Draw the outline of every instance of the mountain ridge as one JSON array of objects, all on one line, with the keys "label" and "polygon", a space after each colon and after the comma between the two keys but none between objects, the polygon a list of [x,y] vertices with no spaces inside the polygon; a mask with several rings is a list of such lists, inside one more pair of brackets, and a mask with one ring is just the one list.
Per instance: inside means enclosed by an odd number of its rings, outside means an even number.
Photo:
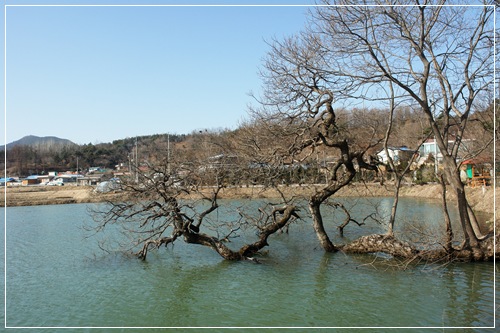
[{"label": "mountain ridge", "polygon": [[9,150],[17,146],[28,146],[36,148],[42,150],[59,149],[65,147],[77,146],[78,145],[69,140],[53,136],[47,136],[41,137],[33,135],[27,135],[20,139],[9,143],[5,146],[7,150]]}]

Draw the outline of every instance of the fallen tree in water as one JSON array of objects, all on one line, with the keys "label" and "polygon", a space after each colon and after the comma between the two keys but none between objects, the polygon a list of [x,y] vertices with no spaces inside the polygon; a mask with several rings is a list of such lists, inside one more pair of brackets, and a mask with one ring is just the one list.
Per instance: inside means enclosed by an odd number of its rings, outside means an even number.
[{"label": "fallen tree in water", "polygon": [[443,248],[431,249],[419,249],[411,244],[397,239],[393,236],[388,236],[384,234],[372,234],[360,238],[343,246],[339,246],[340,250],[346,253],[366,254],[377,253],[384,253],[392,256],[395,258],[413,261],[437,262],[442,261],[492,261],[496,258],[500,258],[500,237],[496,235],[496,249],[494,248],[495,238],[492,236],[481,242],[481,251],[477,253],[470,249],[464,249],[459,247],[447,249]]},{"label": "fallen tree in water", "polygon": [[[102,232],[110,228],[119,229],[127,242],[117,245],[123,250],[134,253],[139,259],[146,260],[149,251],[182,240],[186,243],[208,247],[227,260],[255,260],[254,255],[267,246],[269,237],[287,226],[299,217],[298,212],[299,208],[289,201],[283,201],[273,204],[266,204],[250,209],[239,207],[225,208],[232,210],[228,216],[219,216],[220,205],[218,196],[225,183],[231,181],[232,174],[223,168],[216,168],[200,171],[204,161],[197,165],[193,163],[188,166],[172,158],[155,165],[149,165],[148,172],[143,172],[137,168],[134,176],[122,179],[117,185],[121,195],[114,200],[109,200],[104,204],[95,205],[91,211],[97,225],[89,226],[88,230],[97,233]],[[241,245],[239,249],[232,249],[228,244],[232,239],[240,237],[247,230],[252,230],[255,240]],[[201,185],[206,178],[216,179],[217,183],[212,188],[211,194],[205,187],[200,191]]]},{"label": "fallen tree in water", "polygon": [[[332,6],[315,7],[308,22],[309,28],[291,37],[273,41],[263,66],[264,93],[261,99],[261,109],[253,112],[264,130],[275,129],[278,122],[285,130],[280,132],[281,136],[290,138],[288,149],[275,150],[283,160],[301,161],[319,151],[335,158],[321,167],[325,172],[325,186],[309,198],[309,208],[320,245],[326,252],[349,251],[360,253],[383,252],[409,258],[416,256],[432,258],[436,257],[476,261],[493,260],[492,233],[483,234],[468,200],[460,175],[461,164],[465,159],[475,157],[491,147],[493,139],[493,122],[484,122],[478,131],[467,131],[471,116],[476,112],[479,104],[492,104],[494,51],[491,41],[495,33],[492,25],[494,8],[487,6],[475,8],[419,5],[398,7],[375,1],[376,6],[357,6],[355,2],[347,0]],[[442,176],[442,183],[453,193],[459,226],[453,231],[446,197],[443,205],[447,236],[443,249],[417,249],[396,239],[394,233],[398,191],[404,172],[396,177],[396,198],[386,234],[367,236],[347,245],[334,244],[325,229],[321,208],[327,200],[348,184],[365,169],[376,170],[376,158],[370,156],[384,141],[385,153],[389,156],[388,146],[392,129],[393,113],[405,107],[420,115],[423,126],[413,147],[405,147],[416,154],[424,139],[433,137],[435,160],[439,159],[439,171],[436,164],[435,178]],[[474,146],[470,143],[479,131],[491,133],[490,137]],[[375,101],[383,110],[368,111],[364,106]],[[339,106],[362,103],[363,108],[346,110]],[[453,244],[453,235],[460,235],[461,244]],[[255,144],[255,155],[261,152],[260,145]],[[257,142],[254,135],[247,145]],[[396,168],[396,163],[390,163],[389,167]],[[395,144],[409,144],[398,140]]]},{"label": "fallen tree in water", "polygon": [[[199,160],[186,164],[183,156],[172,157],[168,155],[155,164],[149,164],[147,170],[134,169],[132,174],[118,183],[120,195],[104,204],[96,205],[93,212],[96,223],[91,229],[99,233],[112,226],[120,228],[124,235],[123,239],[131,240],[124,249],[145,260],[150,251],[182,240],[186,243],[208,247],[225,260],[256,260],[254,256],[270,244],[270,236],[278,232],[288,230],[296,220],[310,221],[321,247],[327,252],[360,253],[384,253],[395,258],[411,261],[490,261],[500,252],[494,252],[492,235],[481,240],[479,250],[458,244],[453,238],[453,233],[446,232],[439,248],[434,244],[427,246],[398,239],[394,233],[367,235],[343,244],[332,242],[324,222],[322,207],[328,206],[339,209],[346,215],[338,229],[341,234],[351,221],[361,227],[369,219],[376,220],[374,212],[369,212],[362,222],[355,221],[347,206],[329,201],[343,188],[349,185],[361,169],[376,170],[376,165],[364,159],[366,150],[359,147],[353,152],[348,140],[334,140],[341,132],[328,132],[324,123],[316,122],[317,127],[308,129],[312,135],[302,141],[297,138],[283,143],[282,151],[287,153],[291,151],[302,154],[308,149],[313,150],[322,145],[338,152],[341,157],[325,168],[330,176],[324,185],[315,185],[312,194],[301,195],[296,192],[287,193],[285,186],[271,182],[262,186],[262,191],[271,188],[280,196],[272,200],[247,201],[248,206],[231,206],[231,202],[220,200],[219,195],[226,186],[243,177],[250,175],[264,183],[269,180],[280,179],[288,170],[279,166],[262,168],[248,167],[250,160],[258,157],[258,149],[238,152],[240,156],[249,156],[239,165],[221,163],[206,169],[207,156],[201,156]],[[272,133],[259,133],[232,141],[236,147],[253,147],[245,140],[249,138],[256,144],[260,135],[286,136],[298,132],[303,140],[303,131],[295,132],[296,127],[287,127],[273,127]],[[235,248],[229,243],[236,238],[245,239],[244,243]],[[220,151],[221,155],[235,155],[235,151]],[[327,107],[326,112],[330,112],[330,119],[334,117],[333,109]],[[207,179],[211,179],[215,182],[207,188]],[[448,214],[443,214],[443,221],[450,219]],[[446,229],[451,231],[451,224],[448,220]],[[443,207],[447,198],[443,195]],[[334,138],[327,139],[325,135],[330,135]],[[444,195],[446,188],[442,187]]]}]

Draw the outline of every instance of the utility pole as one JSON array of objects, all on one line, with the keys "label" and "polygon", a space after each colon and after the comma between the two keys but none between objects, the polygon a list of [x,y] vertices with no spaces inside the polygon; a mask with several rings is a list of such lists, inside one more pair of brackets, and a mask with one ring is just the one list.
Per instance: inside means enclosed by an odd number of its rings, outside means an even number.
[{"label": "utility pole", "polygon": [[78,186],[78,182],[79,168],[79,159],[77,155],[76,158],[76,186]]},{"label": "utility pole", "polygon": [[137,138],[136,136],[135,145],[135,182],[138,183],[138,168],[139,164],[138,159],[138,145]]},{"label": "utility pole", "polygon": [[170,136],[171,135],[167,134],[167,171],[170,177],[171,168],[170,170]]},{"label": "utility pole", "polygon": [[435,173],[437,177],[438,171],[438,150],[436,136],[434,136],[434,148],[435,156],[434,154],[435,162]]}]

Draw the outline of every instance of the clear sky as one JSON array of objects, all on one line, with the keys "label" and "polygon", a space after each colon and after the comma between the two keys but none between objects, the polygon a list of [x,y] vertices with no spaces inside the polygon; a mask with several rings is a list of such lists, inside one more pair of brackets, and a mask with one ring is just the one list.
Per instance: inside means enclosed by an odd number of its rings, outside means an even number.
[{"label": "clear sky", "polygon": [[[247,95],[251,91],[259,93],[261,82],[257,73],[262,60],[269,48],[265,41],[290,35],[304,28],[306,7],[122,7],[10,6],[20,1],[7,1],[6,13],[6,126],[6,140],[3,135],[1,141],[12,142],[26,135],[55,136],[68,139],[78,144],[108,142],[122,138],[161,133],[189,133],[198,129],[236,128],[239,122],[246,117],[247,107],[253,100]],[[297,1],[271,0],[260,2],[264,4],[309,4],[309,0]],[[120,4],[146,4],[140,1],[121,1]],[[173,1],[152,1],[147,4],[169,4]],[[223,3],[199,1],[195,4]],[[96,1],[100,4],[117,4],[112,2]],[[51,1],[46,4],[60,4],[65,2]],[[81,0],[78,4],[93,4]]]}]

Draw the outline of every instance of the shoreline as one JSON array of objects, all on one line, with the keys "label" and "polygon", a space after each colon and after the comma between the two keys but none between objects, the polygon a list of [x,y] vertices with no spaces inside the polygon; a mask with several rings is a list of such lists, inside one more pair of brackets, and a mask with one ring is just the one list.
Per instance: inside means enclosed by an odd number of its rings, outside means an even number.
[{"label": "shoreline", "polygon": [[[8,187],[4,190],[4,198],[0,205],[9,207],[80,203],[94,203],[103,202],[108,199],[116,199],[120,197],[120,193],[93,193],[95,187],[89,186],[70,186],[30,186]],[[363,184],[357,183],[346,186],[334,196],[341,197],[393,197],[393,191],[390,185],[382,186],[377,183],[371,183]],[[224,188],[220,193],[220,199],[251,198],[274,198],[279,197],[279,193],[274,189],[255,186],[235,187]],[[484,188],[479,187],[475,188],[466,187],[466,192],[472,208],[477,211],[494,214],[494,188],[489,186]],[[441,187],[437,184],[429,184],[425,185],[405,185],[400,188],[400,197],[405,197],[435,200],[441,200]],[[280,190],[290,195],[307,195],[313,193],[320,185],[293,185],[280,187]],[[453,195],[447,194],[449,200],[453,199]],[[495,209],[500,212],[499,208]]]}]

